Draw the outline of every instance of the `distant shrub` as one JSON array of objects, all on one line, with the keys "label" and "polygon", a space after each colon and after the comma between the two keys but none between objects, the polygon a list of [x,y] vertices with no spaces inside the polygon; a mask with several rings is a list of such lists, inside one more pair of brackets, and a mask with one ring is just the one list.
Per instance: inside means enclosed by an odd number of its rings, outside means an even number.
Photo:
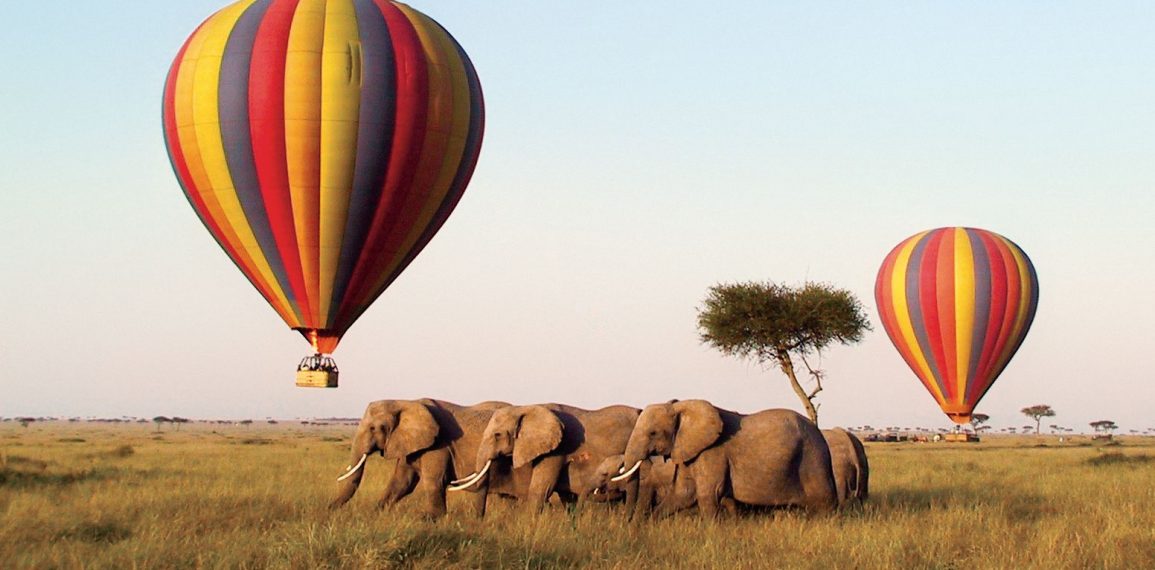
[{"label": "distant shrub", "polygon": [[61,438],[56,441],[63,443],[84,443],[87,441],[82,438]]},{"label": "distant shrub", "polygon": [[1109,452],[1094,457],[1087,460],[1087,463],[1093,466],[1118,465],[1143,465],[1148,463],[1155,459],[1150,456],[1144,454],[1140,455],[1127,455],[1120,452]]},{"label": "distant shrub", "polygon": [[135,453],[135,449],[130,445],[125,444],[120,446],[109,452],[109,455],[122,458],[131,456]]},{"label": "distant shrub", "polygon": [[268,445],[274,443],[272,440],[264,438],[248,438],[240,441],[240,443],[244,445]]}]

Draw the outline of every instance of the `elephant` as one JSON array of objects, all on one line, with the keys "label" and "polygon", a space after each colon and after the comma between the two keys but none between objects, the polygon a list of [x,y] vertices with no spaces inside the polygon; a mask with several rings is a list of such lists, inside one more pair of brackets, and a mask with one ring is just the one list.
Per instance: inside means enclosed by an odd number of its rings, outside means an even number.
[{"label": "elephant", "polygon": [[856,436],[841,428],[821,430],[830,450],[834,479],[840,505],[853,501],[863,501],[868,498],[869,466],[864,446]]},{"label": "elephant", "polygon": [[[392,477],[378,505],[384,507],[395,503],[416,490],[422,502],[421,512],[434,518],[446,513],[446,483],[455,476],[469,472],[483,431],[495,411],[510,406],[503,402],[486,402],[471,406],[463,406],[439,400],[423,399],[419,400],[384,400],[371,402],[367,407],[354,435],[350,467],[338,480],[341,484],[338,494],[330,505],[331,509],[342,506],[356,493],[361,482],[367,457],[375,452],[397,461]],[[506,463],[495,468],[485,484],[476,486],[471,501],[473,510],[479,515],[484,515],[487,496],[493,494],[516,496],[525,490]]]},{"label": "elephant", "polygon": [[[731,509],[731,501],[752,506],[795,506],[816,512],[828,512],[835,508],[838,501],[827,443],[816,425],[796,412],[783,409],[770,409],[747,415],[717,408],[705,400],[673,401],[650,405],[639,416],[624,453],[623,472],[612,480],[621,481],[633,477],[648,456],[657,455],[671,460],[693,480],[697,507],[703,516],[716,518],[720,505]],[[663,506],[658,514],[668,514],[671,509]]]},{"label": "elephant", "polygon": [[545,404],[507,407],[495,411],[484,431],[477,452],[476,468],[473,475],[457,482],[450,490],[466,489],[485,481],[491,472],[491,466],[503,458],[512,458],[512,469],[517,470],[527,468],[531,470],[526,501],[531,512],[540,512],[555,491],[564,502],[576,502],[580,505],[591,498],[597,486],[595,471],[605,457],[623,453],[640,412],[637,408],[615,405],[592,411],[560,404]]}]

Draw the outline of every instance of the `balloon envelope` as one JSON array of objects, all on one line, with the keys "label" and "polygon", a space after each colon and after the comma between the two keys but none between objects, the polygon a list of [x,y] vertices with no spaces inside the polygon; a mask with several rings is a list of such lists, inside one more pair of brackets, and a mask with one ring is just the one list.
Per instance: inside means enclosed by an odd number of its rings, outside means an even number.
[{"label": "balloon envelope", "polygon": [[331,353],[342,335],[428,243],[454,209],[474,171],[484,130],[484,110],[478,76],[464,51],[439,24],[408,6],[385,0],[241,0],[212,15],[188,38],[172,65],[166,81],[163,103],[164,134],[173,168],[192,207],[223,250],[289,326],[302,332],[320,352]]},{"label": "balloon envelope", "polygon": [[1016,244],[996,233],[974,228],[948,227],[919,233],[902,242],[890,252],[879,271],[875,289],[875,298],[882,323],[894,345],[946,414],[958,424],[968,423],[975,407],[1017,351],[1032,324],[1038,301],[1038,285],[1035,270],[1029,258]]}]

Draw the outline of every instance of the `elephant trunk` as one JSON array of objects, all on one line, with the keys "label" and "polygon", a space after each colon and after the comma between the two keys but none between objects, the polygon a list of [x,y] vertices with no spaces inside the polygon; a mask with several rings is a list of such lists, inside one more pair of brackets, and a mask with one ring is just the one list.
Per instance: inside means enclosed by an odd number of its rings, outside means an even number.
[{"label": "elephant trunk", "polygon": [[[349,466],[344,474],[337,480],[342,483],[340,487],[337,495],[330,504],[330,508],[336,508],[340,507],[350,500],[357,491],[361,482],[365,470],[364,465],[369,453],[361,453],[360,458],[356,463]],[[358,458],[355,452],[353,458]]]},{"label": "elephant trunk", "polygon": [[627,445],[623,458],[622,467],[619,469],[618,476],[613,478],[612,481],[619,481],[627,479],[635,473],[641,465],[642,461],[648,457],[650,451],[647,447],[645,438],[641,438],[631,437]]},{"label": "elephant trunk", "polygon": [[365,465],[368,455],[372,454],[381,448],[378,443],[366,429],[360,429],[355,437],[352,445],[350,461],[344,473],[337,480],[340,484],[337,495],[330,504],[330,508],[336,508],[340,507],[350,500],[358,490],[366,469]]}]

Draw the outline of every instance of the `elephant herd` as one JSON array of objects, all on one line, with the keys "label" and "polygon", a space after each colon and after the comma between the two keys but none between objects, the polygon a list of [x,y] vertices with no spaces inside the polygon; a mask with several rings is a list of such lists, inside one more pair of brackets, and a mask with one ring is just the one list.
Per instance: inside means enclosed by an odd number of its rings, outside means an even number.
[{"label": "elephant herd", "polygon": [[369,404],[353,438],[351,463],[339,480],[339,493],[330,506],[342,506],[358,491],[369,455],[378,454],[397,463],[379,506],[385,507],[413,493],[427,516],[444,515],[447,492],[464,493],[476,514],[483,517],[489,495],[516,498],[533,512],[541,511],[555,493],[563,503],[624,501],[629,516],[666,515],[696,506],[702,516],[713,517],[722,509],[732,513],[743,507],[795,507],[821,512],[867,498],[869,469],[863,444],[844,429],[822,430],[796,412],[777,408],[744,415],[719,408],[703,400],[669,401],[640,409],[618,405],[592,411],[561,404],[513,406],[499,401],[463,406],[437,400],[379,400]]}]

